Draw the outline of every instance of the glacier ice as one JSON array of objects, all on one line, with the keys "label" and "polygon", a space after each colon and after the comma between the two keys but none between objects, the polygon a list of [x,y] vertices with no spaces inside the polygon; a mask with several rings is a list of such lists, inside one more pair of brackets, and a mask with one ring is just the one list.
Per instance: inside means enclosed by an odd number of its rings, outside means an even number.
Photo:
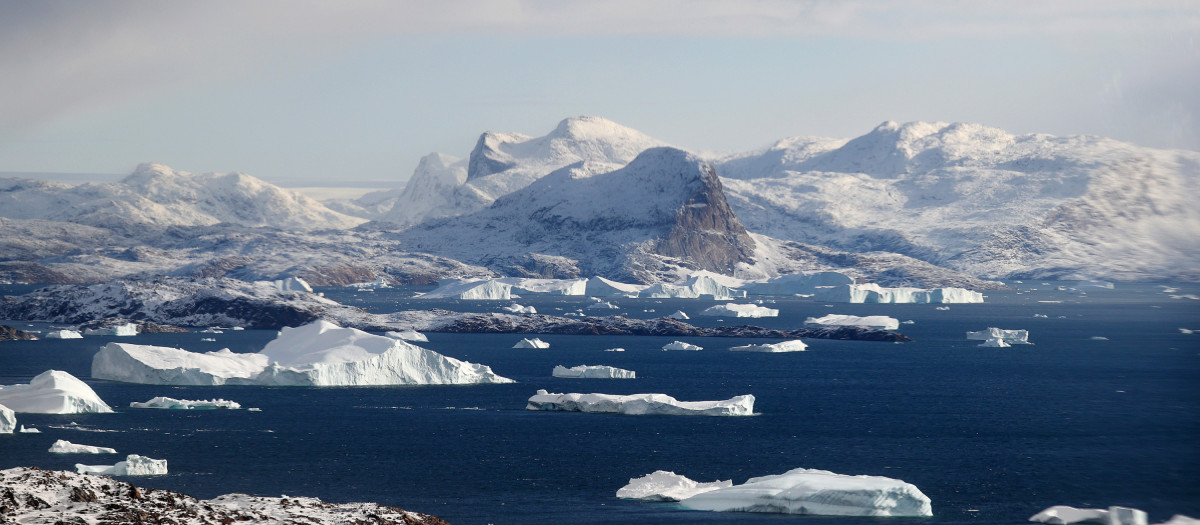
[{"label": "glacier ice", "polygon": [[138,326],[133,323],[125,323],[102,328],[90,329],[85,330],[83,335],[94,336],[134,336],[138,335]]},{"label": "glacier ice", "polygon": [[55,370],[48,370],[36,376],[27,384],[0,386],[0,403],[18,413],[70,414],[77,413],[109,413],[114,412],[87,384],[66,372]]},{"label": "glacier ice", "polygon": [[568,368],[561,365],[556,365],[552,372],[552,377],[565,378],[589,378],[612,379],[632,379],[636,377],[636,373],[633,371],[605,365],[581,365]]},{"label": "glacier ice", "polygon": [[652,285],[641,290],[637,296],[643,298],[693,298],[710,297],[717,300],[726,300],[736,298],[745,298],[746,292],[730,288],[719,283],[711,277],[702,274],[693,276],[681,284],[675,284],[661,283]]},{"label": "glacier ice", "polygon": [[773,353],[790,352],[805,351],[807,346],[803,341],[796,339],[794,340],[789,340],[776,343],[762,344],[754,344],[731,347],[730,351],[758,352]]},{"label": "glacier ice", "polygon": [[692,344],[680,341],[673,341],[673,342],[663,346],[661,350],[667,351],[674,350],[697,351],[702,350],[702,347]]},{"label": "glacier ice", "polygon": [[1146,513],[1138,509],[1116,506],[1111,506],[1106,509],[1083,509],[1062,505],[1056,505],[1043,510],[1029,518],[1029,521],[1045,523],[1051,525],[1068,525],[1076,523],[1093,523],[1103,525],[1147,525],[1147,517]]},{"label": "glacier ice", "polygon": [[112,448],[75,444],[65,440],[59,439],[49,449],[49,453],[58,453],[63,454],[67,453],[86,454],[117,454],[116,450]]},{"label": "glacier ice", "polygon": [[742,395],[721,401],[695,401],[691,402],[679,401],[665,394],[639,394],[625,395],[566,393],[567,394],[549,393],[545,390],[538,390],[536,395],[529,398],[526,410],[567,411],[598,413],[617,413],[631,415],[692,415],[715,416],[753,416],[753,406],[755,399],[753,395]]},{"label": "glacier ice", "polygon": [[672,314],[665,316],[668,318],[680,320],[687,320],[691,318],[687,314],[680,310],[678,310]]},{"label": "glacier ice", "polygon": [[550,344],[537,338],[524,338],[515,344],[512,348],[535,349],[542,349],[549,348]]},{"label": "glacier ice", "polygon": [[827,287],[849,285],[854,283],[854,279],[840,272],[806,272],[783,275],[762,281],[749,282],[741,286],[747,293],[753,295],[780,295],[813,294],[821,287]]},{"label": "glacier ice", "polygon": [[241,405],[233,401],[223,399],[201,400],[184,400],[160,396],[151,399],[145,402],[131,402],[129,407],[136,408],[161,409],[177,409],[181,410],[200,409],[240,409]]},{"label": "glacier ice", "polygon": [[983,331],[973,332],[967,332],[966,338],[969,340],[981,340],[986,341],[994,339],[999,339],[1008,345],[1015,344],[1033,344],[1028,341],[1028,330],[1009,330],[989,327]]},{"label": "glacier ice", "polygon": [[398,332],[394,331],[386,332],[386,336],[412,342],[428,342],[427,336],[413,329]]},{"label": "glacier ice", "polygon": [[924,304],[973,303],[984,303],[983,293],[960,288],[948,287],[944,288],[926,289],[905,287],[887,288],[871,283],[848,284],[818,289],[815,293],[815,298],[821,301],[851,303],[920,303]]},{"label": "glacier ice", "polygon": [[681,501],[680,505],[688,509],[727,512],[758,512],[796,514],[889,517],[891,516],[932,517],[931,500],[914,485],[895,479],[876,476],[851,476],[813,469],[797,468],[782,474],[751,478],[742,484],[701,493]]},{"label": "glacier ice", "polygon": [[899,328],[899,322],[897,319],[885,316],[858,316],[839,314],[829,314],[818,318],[808,317],[804,323],[807,326],[815,326],[819,327],[830,326],[854,326],[887,330],[895,330]]},{"label": "glacier ice", "polygon": [[81,333],[77,331],[65,329],[50,331],[44,334],[44,338],[49,339],[79,339],[83,337]]},{"label": "glacier ice", "polygon": [[513,292],[522,295],[561,295],[574,296],[585,295],[586,291],[587,279],[546,279],[506,277],[495,280],[501,283],[510,285]]},{"label": "glacier ice", "polygon": [[628,484],[616,491],[616,497],[624,499],[676,502],[701,493],[732,486],[732,480],[708,482],[696,482],[684,476],[668,471],[659,470],[638,478],[631,478]]},{"label": "glacier ice", "polygon": [[517,303],[513,303],[509,305],[502,308],[509,312],[516,314],[536,314],[537,312],[535,307],[531,306],[523,306]]},{"label": "glacier ice", "polygon": [[707,316],[761,318],[762,317],[777,317],[779,313],[779,309],[773,309],[752,304],[739,304],[730,303],[712,306],[700,312],[699,315]]},{"label": "glacier ice", "polygon": [[439,280],[439,287],[419,297],[423,299],[453,299],[476,300],[512,300],[512,286],[496,280],[459,279],[449,278]]},{"label": "glacier ice", "polygon": [[227,349],[202,354],[172,348],[109,343],[92,359],[92,377],[133,383],[183,385],[249,384],[287,386],[339,386],[504,383],[512,381],[492,372],[490,367],[454,359],[391,337],[381,336],[319,320],[296,328],[285,328],[257,354],[236,354]]},{"label": "glacier ice", "polygon": [[12,434],[16,428],[17,423],[14,411],[0,403],[0,434]]},{"label": "glacier ice", "polygon": [[168,473],[167,460],[158,460],[133,454],[129,454],[125,460],[112,465],[91,465],[75,464],[76,472],[83,474],[90,474],[124,476],[164,475]]}]

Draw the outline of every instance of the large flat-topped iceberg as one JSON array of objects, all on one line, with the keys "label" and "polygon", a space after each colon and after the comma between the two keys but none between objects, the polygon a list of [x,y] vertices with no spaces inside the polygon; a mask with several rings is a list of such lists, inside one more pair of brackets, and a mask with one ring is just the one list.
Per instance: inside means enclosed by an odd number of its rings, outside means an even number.
[{"label": "large flat-topped iceberg", "polygon": [[419,297],[423,299],[453,299],[476,300],[512,300],[512,286],[498,280],[442,279],[439,283],[439,287]]},{"label": "large flat-topped iceberg", "polygon": [[49,339],[79,339],[83,337],[81,333],[77,331],[65,329],[61,329],[48,332],[44,334],[44,338]]},{"label": "large flat-topped iceberg", "polygon": [[160,396],[151,399],[145,402],[131,402],[129,407],[134,408],[161,409],[180,410],[192,410],[197,409],[201,410],[218,409],[240,409],[241,405],[236,402],[223,399],[201,400],[184,400]]},{"label": "large flat-topped iceberg", "polygon": [[954,287],[927,289],[903,287],[888,288],[872,283],[863,284],[846,284],[833,287],[820,289],[815,292],[815,299],[823,301],[849,303],[913,303],[932,304],[967,303],[984,303],[983,293]]},{"label": "large flat-topped iceberg", "polygon": [[714,305],[700,312],[699,315],[706,316],[729,317],[746,317],[750,318],[775,317],[779,316],[779,310],[760,306],[753,304],[736,304],[731,303],[727,304]]},{"label": "large flat-topped iceberg", "polygon": [[679,401],[665,394],[639,394],[625,395],[566,393],[567,394],[549,393],[545,390],[538,390],[536,394],[528,399],[527,410],[588,412],[595,413],[617,413],[631,415],[692,415],[715,416],[753,416],[753,406],[755,399],[753,395],[743,395],[720,401],[695,401],[691,402]]},{"label": "large flat-topped iceberg", "polygon": [[833,287],[853,284],[854,280],[847,275],[837,272],[804,272],[800,273],[788,274],[766,280],[746,283],[741,288],[751,295],[779,295],[812,294],[822,287]]},{"label": "large flat-topped iceberg", "polygon": [[709,482],[696,482],[684,476],[668,471],[659,470],[638,478],[631,478],[627,484],[616,492],[616,497],[624,499],[632,499],[648,501],[661,501],[674,502],[683,500],[701,493],[732,486],[732,480]]},{"label": "large flat-topped iceberg", "polygon": [[1147,525],[1147,516],[1145,512],[1138,509],[1117,506],[1113,506],[1106,509],[1083,509],[1062,505],[1058,505],[1047,508],[1028,519],[1032,522],[1039,522],[1051,525],[1068,525],[1078,523],[1090,523],[1102,525]]},{"label": "large flat-topped iceberg", "polygon": [[82,413],[110,413],[114,411],[86,384],[65,371],[49,370],[35,377],[27,384],[0,386],[0,404],[5,406],[18,413],[67,414]]},{"label": "large flat-topped iceberg", "polygon": [[809,317],[805,321],[805,326],[815,326],[819,327],[836,326],[853,326],[886,330],[896,330],[900,327],[897,319],[885,316],[857,316],[841,314],[829,314],[818,318]]},{"label": "large flat-topped iceberg", "polygon": [[65,440],[59,439],[47,450],[51,453],[66,454],[115,454],[118,452],[114,448],[75,444]]},{"label": "large flat-topped iceberg", "polygon": [[899,480],[884,477],[843,475],[821,470],[798,468],[782,474],[752,478],[742,484],[701,493],[681,501],[680,505],[688,509],[727,512],[756,512],[796,514],[889,517],[932,517],[931,500],[913,485]]},{"label": "large flat-topped iceberg", "polygon": [[983,331],[973,332],[967,332],[965,337],[969,340],[980,340],[990,342],[993,340],[997,340],[1005,344],[1005,346],[1013,344],[1033,344],[1028,341],[1028,330],[1015,330],[1001,329],[994,327],[989,327]]},{"label": "large flat-topped iceberg", "polygon": [[495,280],[500,283],[510,285],[513,292],[522,295],[562,295],[577,296],[586,294],[587,279],[544,279],[509,277]]},{"label": "large flat-topped iceberg", "polygon": [[647,298],[690,298],[711,297],[715,299],[725,299],[742,298],[746,295],[744,291],[733,289],[723,285],[707,275],[694,275],[682,284],[669,284],[663,283],[652,285],[638,292],[638,297]]},{"label": "large flat-topped iceberg", "polygon": [[776,343],[756,344],[731,347],[730,351],[753,352],[776,353],[806,351],[807,345],[802,341],[797,339],[795,340],[789,340]]},{"label": "large flat-topped iceberg", "polygon": [[163,475],[168,473],[167,460],[158,460],[133,454],[129,454],[125,460],[112,465],[91,465],[75,464],[76,472],[83,474],[90,474],[124,476]]},{"label": "large flat-topped iceberg", "polygon": [[628,370],[605,365],[581,365],[568,368],[561,365],[556,365],[552,372],[552,377],[565,378],[587,378],[610,379],[631,379],[636,378],[636,374],[633,370]]},{"label": "large flat-topped iceberg", "polygon": [[236,354],[227,350],[202,354],[172,348],[110,343],[93,358],[92,377],[126,382],[149,384],[193,385],[247,384],[289,386],[346,386],[504,383],[512,381],[494,373],[488,366],[457,360],[394,338],[376,335],[352,328],[343,328],[327,321],[318,321],[296,328],[285,328],[257,354]]}]

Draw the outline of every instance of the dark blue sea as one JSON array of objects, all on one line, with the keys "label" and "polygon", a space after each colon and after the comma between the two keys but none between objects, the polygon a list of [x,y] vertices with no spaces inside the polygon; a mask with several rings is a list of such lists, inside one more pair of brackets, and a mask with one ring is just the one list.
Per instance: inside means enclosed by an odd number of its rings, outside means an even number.
[{"label": "dark blue sea", "polygon": [[[317,497],[333,502],[373,501],[439,516],[454,524],[745,523],[846,524],[892,522],[912,524],[1019,524],[1047,506],[1062,504],[1080,507],[1132,506],[1147,511],[1153,524],[1179,513],[1200,517],[1200,304],[1197,286],[1122,285],[1078,294],[1027,281],[1011,291],[988,292],[988,303],[965,305],[831,305],[797,297],[762,297],[782,314],[776,319],[715,319],[693,315],[713,303],[699,300],[615,299],[621,315],[656,318],[682,308],[698,324],[751,324],[798,328],[805,317],[836,313],[890,316],[915,322],[900,326],[913,343],[807,340],[808,352],[778,354],[734,353],[728,347],[766,340],[683,338],[705,348],[699,352],[661,352],[673,338],[620,336],[540,336],[552,345],[546,350],[512,350],[520,335],[430,334],[427,347],[453,357],[483,363],[519,383],[506,385],[346,388],[176,387],[130,385],[89,379],[91,356],[113,337],[0,343],[0,384],[22,383],[48,368],[65,370],[88,382],[119,413],[86,415],[18,415],[19,422],[43,433],[0,436],[0,469],[19,465],[71,470],[74,463],[112,464],[116,456],[49,455],[47,448],[58,439],[169,460],[170,475],[128,479],[144,486],[170,489],[206,498],[230,492]],[[613,494],[631,478],[666,469],[699,481],[732,479],[734,483],[799,467],[894,477],[914,484],[932,499],[935,518],[840,518],[694,512],[670,504],[618,500]],[[667,393],[681,400],[714,400],[753,393],[757,417],[629,416],[525,411],[526,399],[542,387],[552,392]],[[497,311],[509,302],[413,300],[414,287],[365,291],[320,289],[336,300],[380,312],[435,306],[463,311]],[[258,351],[275,333],[250,330],[220,334],[146,334],[120,341],[210,351],[225,347],[241,352]],[[262,412],[138,410],[127,406],[159,395],[189,399],[226,398]],[[558,365],[605,364],[637,371],[635,380],[556,379],[549,372]],[[1031,347],[981,348],[964,333],[989,327],[1030,330]],[[586,298],[529,297],[516,300],[551,315],[574,312],[590,303]],[[43,330],[48,325],[7,322],[20,328]],[[25,291],[10,285],[0,293]]]}]

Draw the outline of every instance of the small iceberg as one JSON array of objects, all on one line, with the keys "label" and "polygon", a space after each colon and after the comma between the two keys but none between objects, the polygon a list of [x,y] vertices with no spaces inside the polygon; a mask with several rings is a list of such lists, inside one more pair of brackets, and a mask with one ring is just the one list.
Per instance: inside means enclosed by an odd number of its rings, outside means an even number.
[{"label": "small iceberg", "polygon": [[677,502],[701,493],[732,486],[732,480],[700,483],[673,472],[659,470],[638,478],[631,478],[628,484],[616,491],[616,497],[623,499],[629,499],[649,501]]},{"label": "small iceberg", "polygon": [[83,332],[83,335],[94,336],[116,336],[125,337],[138,335],[138,326],[133,323],[125,323],[102,328],[88,329]]},{"label": "small iceberg", "polygon": [[21,425],[18,430],[19,433],[41,433],[41,430],[34,427],[26,427],[23,425]]},{"label": "small iceberg", "polygon": [[666,316],[667,318],[679,320],[687,320],[691,318],[685,313],[681,310],[677,310],[677,311],[671,314]]},{"label": "small iceberg", "polygon": [[967,332],[965,337],[969,340],[977,340],[988,341],[992,339],[1000,339],[1008,345],[1015,344],[1033,344],[1028,341],[1028,330],[1009,330],[990,327],[982,331],[974,332]]},{"label": "small iceberg", "polygon": [[798,468],[782,474],[752,478],[743,484],[701,493],[681,501],[680,505],[688,509],[724,512],[756,512],[796,514],[887,517],[932,517],[931,500],[915,486],[900,480],[876,476],[850,476],[821,470]]},{"label": "small iceberg", "polygon": [[895,330],[899,328],[899,322],[897,319],[885,316],[858,316],[839,314],[829,314],[818,318],[808,317],[805,321],[803,325],[812,327],[851,326],[887,330]]},{"label": "small iceberg", "polygon": [[604,349],[605,352],[623,352],[626,350],[623,348],[618,347],[616,348],[612,348]]},{"label": "small iceberg", "polygon": [[87,384],[64,371],[49,370],[35,377],[27,384],[0,386],[0,404],[5,406],[18,413],[67,414],[82,413],[109,413],[114,412]]},{"label": "small iceberg", "polygon": [[537,312],[535,307],[531,306],[523,306],[517,303],[514,303],[502,308],[506,311],[516,314],[536,314]]},{"label": "small iceberg", "polygon": [[561,365],[557,365],[552,372],[552,377],[565,378],[587,378],[610,379],[633,379],[637,376],[634,371],[603,365],[583,365],[567,368]]},{"label": "small iceberg", "polygon": [[116,450],[112,448],[86,445],[74,444],[68,441],[59,439],[49,449],[49,453],[66,454],[117,454]]},{"label": "small iceberg", "polygon": [[689,402],[679,401],[665,394],[639,394],[625,395],[566,393],[549,393],[545,390],[538,390],[536,394],[528,399],[527,410],[582,412],[595,413],[616,413],[630,415],[691,415],[714,416],[753,416],[753,406],[755,399],[753,395],[743,395],[720,401],[697,401]]},{"label": "small iceberg", "polygon": [[125,460],[112,465],[91,465],[75,464],[77,473],[88,474],[127,476],[163,475],[168,474],[167,460],[158,460],[133,454],[129,454]]},{"label": "small iceberg", "polygon": [[802,340],[789,340],[776,343],[764,344],[756,344],[731,347],[730,351],[776,353],[805,351],[807,346]]},{"label": "small iceberg", "polygon": [[586,307],[585,309],[608,309],[610,310],[615,309],[619,309],[620,307],[611,303],[607,301],[599,301]]},{"label": "small iceberg", "polygon": [[135,408],[189,410],[196,409],[240,409],[241,405],[236,402],[222,399],[202,400],[183,400],[159,396],[151,399],[145,402],[131,402],[130,407]]},{"label": "small iceberg", "polygon": [[728,304],[715,305],[704,310],[698,315],[709,316],[759,318],[764,317],[777,317],[780,310],[763,307],[753,304],[736,304],[730,303]]},{"label": "small iceberg", "polygon": [[668,351],[674,350],[691,351],[699,351],[703,349],[700,346],[680,341],[673,341],[673,342],[663,346],[661,350]]},{"label": "small iceberg", "polygon": [[525,338],[514,344],[512,348],[531,349],[542,349],[549,348],[550,344],[537,338]]},{"label": "small iceberg", "polygon": [[1106,509],[1083,509],[1062,505],[1056,505],[1048,508],[1029,518],[1029,521],[1044,523],[1051,525],[1068,525],[1076,523],[1092,523],[1104,525],[1147,525],[1147,516],[1145,512],[1138,509],[1116,506],[1111,506]]},{"label": "small iceberg", "polygon": [[45,333],[43,337],[47,339],[80,339],[84,337],[77,331],[65,329],[56,330]]}]

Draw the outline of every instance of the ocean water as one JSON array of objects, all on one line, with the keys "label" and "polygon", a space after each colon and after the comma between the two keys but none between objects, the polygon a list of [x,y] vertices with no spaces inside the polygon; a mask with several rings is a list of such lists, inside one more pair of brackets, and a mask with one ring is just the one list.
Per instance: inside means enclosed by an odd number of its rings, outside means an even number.
[{"label": "ocean water", "polygon": [[[782,312],[778,318],[744,319],[697,317],[712,301],[615,299],[620,309],[583,312],[656,318],[682,308],[697,323],[798,327],[806,317],[835,313],[890,316],[915,322],[900,328],[917,341],[904,344],[811,339],[807,352],[781,354],[729,353],[728,347],[767,340],[681,338],[704,347],[700,352],[661,352],[673,338],[617,336],[539,336],[552,344],[545,350],[512,350],[520,335],[430,333],[427,347],[450,356],[482,363],[519,383],[506,385],[349,388],[182,387],[130,385],[89,379],[91,355],[110,340],[208,350],[255,351],[276,335],[270,331],[146,335],[0,343],[0,385],[24,382],[48,368],[62,369],[84,379],[119,413],[87,415],[18,415],[19,422],[43,432],[0,436],[0,469],[24,465],[70,470],[75,463],[112,464],[119,457],[48,454],[56,438],[169,460],[170,475],[128,479],[144,486],[171,489],[206,498],[229,492],[319,497],[328,501],[373,501],[440,516],[454,524],[838,523],[1020,524],[1047,506],[1063,504],[1080,507],[1133,506],[1147,511],[1153,524],[1179,513],[1200,517],[1200,333],[1184,334],[1178,328],[1200,329],[1200,302],[1180,295],[1200,293],[1191,284],[1169,294],[1156,285],[1124,285],[1077,295],[1038,283],[1022,283],[1013,291],[988,292],[988,303],[971,305],[833,305],[795,297],[761,298]],[[630,479],[663,469],[703,482],[774,474],[798,467],[893,477],[915,484],[933,500],[933,518],[847,518],[694,512],[673,504],[618,500],[613,494]],[[525,400],[541,387],[552,392],[666,393],[682,400],[713,400],[753,393],[758,415],[750,417],[630,416],[526,411]],[[375,311],[436,307],[470,311],[499,311],[507,302],[412,300],[416,287],[366,292],[330,288],[326,296]],[[189,399],[226,398],[262,412],[138,410],[127,405],[161,395]],[[637,371],[635,380],[557,379],[549,372],[558,365],[605,364]],[[982,349],[964,334],[990,326],[1029,330],[1033,345]],[[516,300],[551,315],[578,311],[590,302],[580,297],[529,297]],[[25,329],[46,329],[47,325],[6,322]]]}]

